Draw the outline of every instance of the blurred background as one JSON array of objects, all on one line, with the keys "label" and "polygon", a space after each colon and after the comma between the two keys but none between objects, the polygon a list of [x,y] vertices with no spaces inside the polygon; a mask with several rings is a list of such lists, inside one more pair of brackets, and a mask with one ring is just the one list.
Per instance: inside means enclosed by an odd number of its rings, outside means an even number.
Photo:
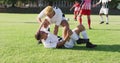
[{"label": "blurred background", "polygon": [[[57,6],[61,8],[64,13],[72,13],[74,12],[70,11],[69,12],[70,6],[71,8],[74,3],[74,0],[0,0],[0,13],[7,13],[5,12],[10,13],[38,13],[45,7],[46,7],[48,2],[51,1],[52,1],[54,6]],[[109,11],[109,14],[113,14],[118,15],[116,14],[120,15],[120,0],[112,0],[109,4],[109,5],[111,11]],[[96,8],[92,8],[92,14],[98,14],[98,12],[100,8],[101,5],[97,6]],[[100,0],[92,0],[92,4],[94,4]],[[80,0],[79,0],[80,2],[82,1]]]}]

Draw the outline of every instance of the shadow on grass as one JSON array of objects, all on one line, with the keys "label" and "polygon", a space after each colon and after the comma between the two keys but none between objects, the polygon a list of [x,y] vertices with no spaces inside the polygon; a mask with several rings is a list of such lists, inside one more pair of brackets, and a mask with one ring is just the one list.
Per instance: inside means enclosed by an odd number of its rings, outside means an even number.
[{"label": "shadow on grass", "polygon": [[103,30],[114,31],[120,31],[120,29],[90,29],[93,30]]},{"label": "shadow on grass", "polygon": [[[69,49],[72,50],[82,50],[95,51],[100,51],[113,52],[120,52],[120,45],[97,45],[97,47],[93,48],[87,48],[84,46],[74,46],[76,47]],[[62,49],[66,49],[68,48],[64,48]]]}]

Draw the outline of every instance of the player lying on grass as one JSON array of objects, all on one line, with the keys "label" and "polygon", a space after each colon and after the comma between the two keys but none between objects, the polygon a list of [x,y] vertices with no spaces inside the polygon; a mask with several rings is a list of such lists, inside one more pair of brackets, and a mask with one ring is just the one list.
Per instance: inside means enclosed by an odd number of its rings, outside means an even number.
[{"label": "player lying on grass", "polygon": [[[86,47],[89,48],[93,48],[97,46],[95,45],[94,45],[90,42],[85,29],[83,25],[78,25],[75,29],[67,31],[67,33],[65,37],[66,38],[61,39],[57,37],[59,36],[53,34],[48,31],[42,31],[39,29],[35,35],[35,37],[37,40],[41,40],[44,46],[44,47],[49,48],[60,48],[61,47],[72,48],[75,44],[76,41],[78,45],[79,44],[86,43]],[[80,38],[79,35],[81,31],[81,35],[83,36],[83,39]]]}]

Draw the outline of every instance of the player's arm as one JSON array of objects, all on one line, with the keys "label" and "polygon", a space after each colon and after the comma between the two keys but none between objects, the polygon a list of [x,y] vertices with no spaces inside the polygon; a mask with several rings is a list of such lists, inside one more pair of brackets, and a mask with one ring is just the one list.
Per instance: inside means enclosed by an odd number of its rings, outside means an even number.
[{"label": "player's arm", "polygon": [[43,22],[42,21],[41,19],[45,16],[45,12],[44,11],[46,10],[43,9],[39,14],[37,17],[38,24],[39,23]]},{"label": "player's arm", "polygon": [[83,0],[82,1],[80,5],[80,8],[82,8],[82,4],[83,5],[85,1]]},{"label": "player's arm", "polygon": [[99,0],[99,2],[97,2],[97,3],[92,6],[95,7],[101,3],[103,1]]},{"label": "player's arm", "polygon": [[70,37],[73,33],[70,29],[67,33],[67,34],[62,42],[58,42],[57,44],[57,48],[59,48],[63,46],[70,38]]},{"label": "player's arm", "polygon": [[58,33],[59,26],[57,25],[55,25],[54,30],[54,34],[57,35]]},{"label": "player's arm", "polygon": [[42,27],[47,28],[48,27],[50,23],[46,20],[48,19],[45,19],[44,21],[40,23],[41,25],[39,27],[39,31]]},{"label": "player's arm", "polygon": [[37,17],[37,22],[40,23],[42,22],[41,18]]},{"label": "player's arm", "polygon": [[71,12],[74,7],[74,4],[70,9]]},{"label": "player's arm", "polygon": [[36,34],[40,32],[40,30],[43,25],[43,22],[40,26],[39,24],[39,27],[36,33]]}]

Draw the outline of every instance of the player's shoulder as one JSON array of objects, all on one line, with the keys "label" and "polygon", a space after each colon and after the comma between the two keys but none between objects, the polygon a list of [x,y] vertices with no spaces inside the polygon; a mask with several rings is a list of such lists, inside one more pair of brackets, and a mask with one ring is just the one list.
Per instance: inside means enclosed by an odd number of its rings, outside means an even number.
[{"label": "player's shoulder", "polygon": [[62,13],[62,10],[58,7],[53,7],[54,11],[59,12],[57,13]]},{"label": "player's shoulder", "polygon": [[55,6],[52,8],[56,10],[61,10],[59,7]]},{"label": "player's shoulder", "polygon": [[58,9],[60,7],[56,6],[53,6],[53,8]]}]

